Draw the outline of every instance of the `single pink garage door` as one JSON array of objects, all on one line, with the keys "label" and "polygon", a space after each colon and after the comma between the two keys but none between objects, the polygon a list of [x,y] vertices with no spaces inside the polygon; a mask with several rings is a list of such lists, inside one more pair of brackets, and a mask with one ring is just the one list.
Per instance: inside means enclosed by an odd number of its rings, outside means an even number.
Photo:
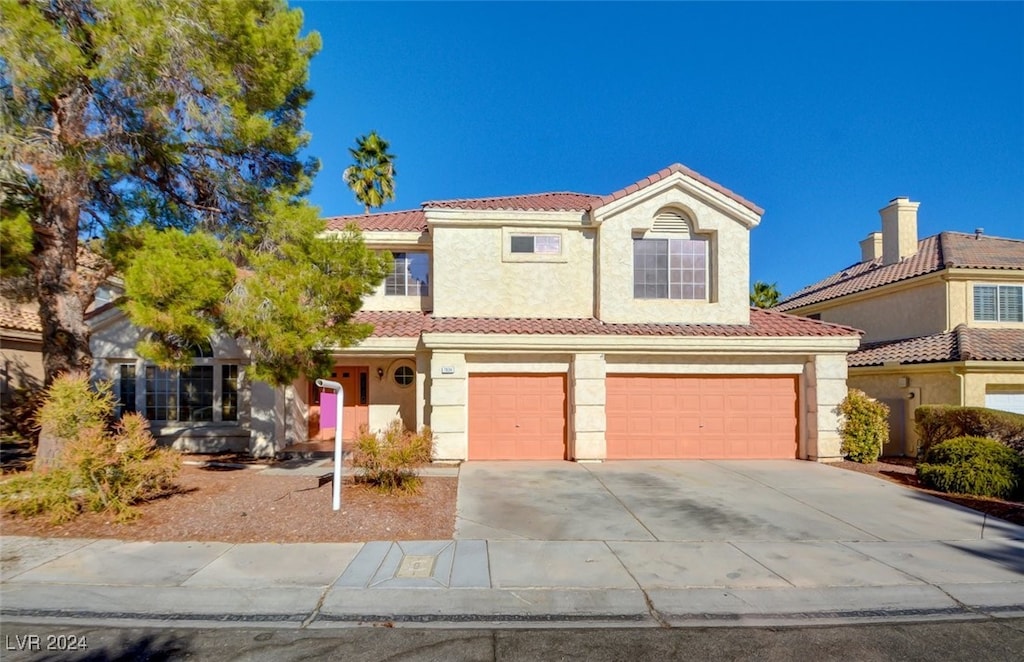
[{"label": "single pink garage door", "polygon": [[469,378],[469,460],[538,460],[565,459],[566,405],[566,379],[564,374],[546,375],[509,375],[471,374]]},{"label": "single pink garage door", "polygon": [[796,458],[798,446],[798,413],[797,380],[796,376],[677,376],[609,375],[607,379],[607,450],[609,459],[683,459]]}]

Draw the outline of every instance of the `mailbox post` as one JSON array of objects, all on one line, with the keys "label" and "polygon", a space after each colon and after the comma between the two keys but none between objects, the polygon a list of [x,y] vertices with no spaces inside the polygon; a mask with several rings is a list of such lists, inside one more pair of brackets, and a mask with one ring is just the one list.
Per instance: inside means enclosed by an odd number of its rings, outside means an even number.
[{"label": "mailbox post", "polygon": [[333,510],[339,512],[341,505],[342,464],[343,460],[342,445],[342,425],[344,393],[342,385],[338,382],[324,379],[316,379],[317,387],[336,391],[336,417],[333,486]]}]

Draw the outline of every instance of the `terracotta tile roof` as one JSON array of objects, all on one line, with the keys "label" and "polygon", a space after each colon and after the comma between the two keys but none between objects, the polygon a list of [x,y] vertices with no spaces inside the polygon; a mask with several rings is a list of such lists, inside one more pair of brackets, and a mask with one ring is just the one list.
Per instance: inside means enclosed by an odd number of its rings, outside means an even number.
[{"label": "terracotta tile roof", "polygon": [[647,187],[675,173],[681,173],[719,192],[760,215],[764,213],[763,209],[728,189],[684,166],[676,163],[625,188],[604,196],[571,192],[551,192],[508,196],[427,201],[422,204],[420,209],[402,211],[330,217],[326,219],[328,230],[341,230],[349,223],[354,223],[364,231],[427,231],[424,211],[428,209],[491,210],[520,211],[575,211],[588,212]]},{"label": "terracotta tile roof", "polygon": [[1001,329],[971,328],[960,324],[953,331],[915,338],[866,344],[848,356],[848,362],[851,367],[878,366],[891,362],[906,364],[966,361],[1024,361],[1024,329]]},{"label": "terracotta tile roof", "polygon": [[423,202],[423,208],[532,211],[587,211],[597,202],[601,200],[600,196],[568,192],[553,192],[536,194],[472,199],[439,200]]},{"label": "terracotta tile roof", "polygon": [[355,223],[361,231],[367,232],[378,231],[406,231],[427,232],[427,226],[425,216],[422,209],[331,217],[326,219],[327,230],[341,230],[351,223]]},{"label": "terracotta tile roof", "polygon": [[42,327],[38,313],[33,313],[25,310],[16,303],[5,299],[0,299],[0,327],[10,329],[34,332],[42,332]]},{"label": "terracotta tile roof", "polygon": [[706,324],[662,324],[646,323],[620,324],[606,323],[593,318],[568,318],[552,319],[530,318],[492,318],[476,317],[466,318],[436,317],[418,312],[382,312],[360,311],[353,320],[377,325],[372,337],[409,337],[422,333],[540,335],[662,336],[747,337],[803,337],[856,336],[861,333],[856,329],[776,312],[751,309],[750,325]]},{"label": "terracotta tile roof", "polygon": [[673,174],[680,173],[696,180],[718,192],[730,198],[759,215],[765,213],[762,208],[715,182],[681,164],[676,163],[633,184],[603,197],[591,208],[600,207],[615,201],[664,179]]},{"label": "terracotta tile roof", "polygon": [[940,234],[945,265],[950,267],[996,269],[1011,269],[1024,270],[1024,240],[950,232],[944,232]]},{"label": "terracotta tile roof", "polygon": [[994,269],[1024,269],[1024,240],[1002,238],[952,232],[942,232],[919,241],[917,253],[891,265],[882,265],[881,258],[852,265],[789,296],[773,309],[787,311],[812,304],[830,300],[952,267]]},{"label": "terracotta tile roof", "polygon": [[374,325],[374,330],[370,337],[376,338],[383,337],[417,337],[424,329],[428,318],[424,313],[417,311],[358,311],[353,317],[352,321],[358,323],[368,323]]}]

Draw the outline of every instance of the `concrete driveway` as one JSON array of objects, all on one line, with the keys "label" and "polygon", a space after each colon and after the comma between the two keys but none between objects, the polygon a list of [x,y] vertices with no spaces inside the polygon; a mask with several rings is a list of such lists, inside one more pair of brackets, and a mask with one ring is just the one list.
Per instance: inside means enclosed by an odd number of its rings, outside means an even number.
[{"label": "concrete driveway", "polygon": [[592,464],[561,462],[468,462],[461,466],[455,538],[462,539],[570,541],[775,542],[845,541],[850,542],[1023,539],[1023,528],[873,477],[805,461],[756,461],[622,461]]}]

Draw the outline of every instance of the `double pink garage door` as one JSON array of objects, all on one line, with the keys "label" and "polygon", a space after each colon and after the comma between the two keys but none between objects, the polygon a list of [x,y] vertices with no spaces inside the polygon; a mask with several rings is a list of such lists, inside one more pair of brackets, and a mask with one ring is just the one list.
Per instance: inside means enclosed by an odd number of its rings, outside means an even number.
[{"label": "double pink garage door", "polygon": [[[797,380],[795,376],[693,376],[607,375],[606,386],[607,459],[664,459],[793,458],[797,455],[798,415]],[[567,383],[565,374],[537,375],[477,375],[469,377],[469,458],[481,460],[510,459],[567,459]]]}]

